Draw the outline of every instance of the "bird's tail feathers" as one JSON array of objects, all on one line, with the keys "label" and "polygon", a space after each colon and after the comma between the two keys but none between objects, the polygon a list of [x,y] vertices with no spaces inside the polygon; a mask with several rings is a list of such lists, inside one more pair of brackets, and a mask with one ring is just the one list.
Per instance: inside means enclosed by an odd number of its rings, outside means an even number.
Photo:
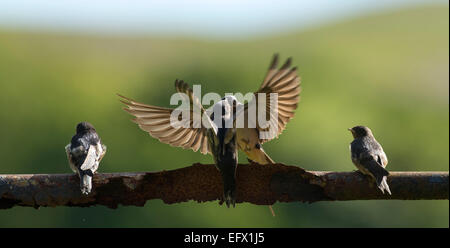
[{"label": "bird's tail feathers", "polygon": [[382,175],[381,180],[378,180],[377,178],[377,185],[380,190],[384,193],[385,189],[387,191],[389,195],[392,195],[388,184],[387,181],[387,176],[383,176]]},{"label": "bird's tail feathers", "polygon": [[224,200],[228,208],[229,208],[231,204],[234,208],[235,206],[235,201],[236,201],[235,197],[234,190],[230,190],[232,189],[225,191],[224,194]]},{"label": "bird's tail feathers", "polygon": [[374,178],[379,189],[384,193],[385,189],[390,195],[391,193],[389,187],[387,183],[387,177],[390,173],[384,168],[376,161],[372,159],[364,163],[364,166],[372,176]]},{"label": "bird's tail feathers", "polygon": [[87,195],[91,192],[92,188],[92,181],[93,173],[89,170],[85,170],[87,171],[80,171],[80,187],[82,194]]},{"label": "bird's tail feathers", "polygon": [[234,208],[235,207],[236,195],[235,197],[236,189],[235,175],[233,171],[228,171],[228,173],[224,173],[222,174],[223,184],[224,200],[228,208],[229,208],[231,204]]}]

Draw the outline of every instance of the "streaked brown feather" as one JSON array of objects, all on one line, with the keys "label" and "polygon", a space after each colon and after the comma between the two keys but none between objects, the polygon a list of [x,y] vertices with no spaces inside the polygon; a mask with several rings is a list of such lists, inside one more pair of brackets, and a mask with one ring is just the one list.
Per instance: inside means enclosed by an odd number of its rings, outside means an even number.
[{"label": "streaked brown feather", "polygon": [[[300,82],[300,78],[297,74],[297,67],[291,68],[292,59],[288,58],[284,64],[277,70],[278,59],[278,55],[275,54],[265,78],[259,89],[255,92],[255,96],[254,100],[257,108],[258,108],[257,97],[257,93],[266,93],[266,117],[271,115],[270,110],[271,103],[270,100],[270,93],[278,93],[278,132],[276,138],[284,130],[287,123],[294,115],[300,99],[299,95],[301,91]],[[247,121],[249,103],[246,103],[244,109],[244,114]],[[257,124],[257,129],[260,131],[268,131],[261,128]],[[261,144],[267,141],[270,139],[260,139]]]},{"label": "streaked brown feather", "polygon": [[[159,140],[160,142],[168,144],[172,146],[176,146],[196,151],[200,150],[203,154],[209,153],[208,145],[206,141],[206,130],[204,127],[198,128],[192,128],[192,121],[193,111],[190,107],[190,118],[189,127],[187,128],[180,127],[176,128],[172,126],[170,121],[171,115],[174,110],[175,109],[153,106],[137,102],[130,98],[128,98],[118,94],[122,99],[119,100],[127,106],[124,110],[135,117],[132,121],[136,123],[144,131],[148,132],[153,137]],[[176,80],[176,89],[186,94],[189,96],[190,104],[199,107],[204,111],[198,99],[192,95],[192,91],[186,83]],[[182,121],[181,124],[185,124]]]}]

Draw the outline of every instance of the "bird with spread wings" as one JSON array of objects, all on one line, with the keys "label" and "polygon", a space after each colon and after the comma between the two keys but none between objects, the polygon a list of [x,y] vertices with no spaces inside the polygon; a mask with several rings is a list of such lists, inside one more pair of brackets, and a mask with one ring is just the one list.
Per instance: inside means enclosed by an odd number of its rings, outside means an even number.
[{"label": "bird with spread wings", "polygon": [[[286,125],[293,116],[299,102],[301,89],[300,82],[296,67],[291,67],[291,57],[278,69],[278,55],[274,55],[268,71],[260,87],[253,95],[253,99],[245,104],[241,103],[233,96],[227,95],[220,101],[214,104],[211,109],[222,109],[221,114],[204,109],[199,99],[193,93],[192,89],[184,81],[176,80],[175,85],[176,91],[187,96],[190,104],[189,115],[193,117],[196,108],[200,112],[202,120],[205,119],[207,124],[196,128],[193,124],[194,118],[187,118],[188,124],[175,127],[171,122],[171,117],[174,109],[148,105],[141,103],[120,95],[122,102],[128,106],[123,109],[135,117],[133,121],[142,129],[158,140],[169,145],[213,155],[217,167],[222,175],[224,186],[224,198],[227,206],[235,204],[235,172],[237,164],[237,149],[241,150],[247,155],[248,159],[259,164],[273,164],[274,162],[266,153],[262,147],[262,144],[278,136],[285,129]],[[263,127],[258,123],[251,124],[251,112],[252,107],[257,119],[262,112],[269,117],[269,127]],[[240,127],[235,122],[240,118],[245,118],[244,126]],[[224,127],[220,124],[231,120],[234,124],[230,127]],[[260,132],[268,132],[270,135],[262,136]],[[277,97],[274,102],[273,95]]]}]

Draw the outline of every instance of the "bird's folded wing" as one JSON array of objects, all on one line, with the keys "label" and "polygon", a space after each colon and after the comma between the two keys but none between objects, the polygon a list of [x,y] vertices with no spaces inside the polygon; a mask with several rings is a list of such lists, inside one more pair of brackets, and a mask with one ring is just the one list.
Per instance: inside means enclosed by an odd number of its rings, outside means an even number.
[{"label": "bird's folded wing", "polygon": [[361,161],[360,163],[372,174],[377,178],[390,175],[389,174],[389,173],[385,168],[384,170],[384,166],[377,161],[375,156],[374,156],[370,154],[364,153],[365,154],[361,155]]},{"label": "bird's folded wing", "polygon": [[[291,68],[291,57],[286,61],[282,67],[278,69],[278,56],[276,53],[271,63],[269,69],[265,78],[259,89],[254,94],[253,100],[245,104],[244,109],[244,113],[246,121],[248,120],[249,113],[249,108],[253,107],[256,108],[256,115],[258,120],[258,114],[262,111],[266,111],[266,120],[269,119],[274,127],[274,133],[268,138],[260,138],[260,142],[263,143],[276,137],[284,130],[287,123],[293,117],[299,101],[301,89],[300,84],[300,77],[298,76],[296,67]],[[265,108],[260,110],[258,106],[258,93],[265,93],[265,97],[266,101]],[[277,108],[275,106],[274,98],[270,99],[270,93],[274,93],[278,95]],[[259,131],[268,131],[269,127],[261,128],[256,120],[256,126]],[[277,118],[272,118],[276,110],[278,114]]]},{"label": "bird's folded wing", "polygon": [[65,149],[67,157],[69,162],[71,162],[71,158],[72,156],[70,150],[71,145],[69,142],[69,144],[65,146]]},{"label": "bird's folded wing", "polygon": [[107,149],[106,145],[102,144],[101,145],[101,152],[102,153],[98,154],[99,159],[98,157],[98,162],[100,162],[106,153]]},{"label": "bird's folded wing", "polygon": [[141,129],[149,133],[153,137],[164,143],[174,146],[181,147],[185,149],[191,149],[195,151],[199,151],[203,154],[210,153],[208,146],[208,142],[206,133],[208,129],[201,125],[198,128],[193,126],[193,112],[191,107],[190,114],[189,123],[181,123],[184,124],[188,124],[187,127],[180,126],[174,127],[171,123],[171,114],[175,109],[152,106],[137,102],[129,98],[119,95],[122,98],[121,101],[128,106],[124,110],[136,117],[133,121],[138,124]]},{"label": "bird's folded wing", "polygon": [[83,163],[80,167],[81,170],[87,170],[91,169],[96,165],[97,161],[97,157],[96,150],[95,146],[91,145],[90,146],[88,152],[85,159]]}]

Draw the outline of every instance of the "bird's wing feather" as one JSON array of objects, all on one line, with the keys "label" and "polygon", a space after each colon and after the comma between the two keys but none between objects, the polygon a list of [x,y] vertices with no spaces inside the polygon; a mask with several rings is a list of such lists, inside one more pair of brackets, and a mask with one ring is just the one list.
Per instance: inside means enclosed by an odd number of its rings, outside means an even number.
[{"label": "bird's wing feather", "polygon": [[[278,121],[277,127],[271,138],[260,138],[260,142],[263,143],[276,137],[284,130],[287,123],[293,117],[299,101],[301,89],[300,84],[300,78],[297,74],[297,68],[295,67],[291,68],[291,58],[288,59],[282,67],[278,69],[278,55],[276,54],[273,59],[265,78],[259,89],[255,92],[253,100],[245,104],[244,109],[245,120],[248,121],[248,109],[253,105],[256,109],[256,114],[260,113],[258,106],[258,93],[266,93],[266,109],[261,111],[266,111],[266,120],[268,116],[273,116],[274,111],[278,111],[278,118],[270,118],[273,122]],[[271,111],[271,107],[274,103],[270,101],[270,93],[274,93],[278,94],[278,108]],[[256,126],[259,131],[268,131],[268,128],[262,128],[257,125]],[[276,125],[274,122],[272,125]]]},{"label": "bird's wing feather", "polygon": [[69,144],[65,146],[65,149],[68,160],[69,165],[72,171],[76,173],[77,171],[76,167],[73,163],[72,158],[71,148],[71,144],[69,142]]},{"label": "bird's wing feather", "polygon": [[83,163],[80,167],[81,170],[87,170],[91,169],[95,167],[97,162],[97,157],[96,150],[95,146],[91,145],[89,148],[88,152],[85,159]]},{"label": "bird's wing feather", "polygon": [[204,108],[198,96],[194,95],[193,91],[187,83],[182,80],[177,79],[175,82],[175,88],[177,92],[186,94],[188,96],[191,110],[195,109],[199,111],[203,120],[205,120],[205,122],[201,125],[206,124],[206,128],[213,128],[215,133],[217,134],[217,126],[213,123],[209,117],[211,115]]},{"label": "bird's wing feather", "polygon": [[373,156],[370,155],[363,158],[362,158],[360,163],[373,175],[374,175],[376,179],[381,178],[384,176],[388,176],[389,174],[389,172],[385,169],[384,169],[383,165],[378,162]]},{"label": "bird's wing feather", "polygon": [[101,153],[99,155],[98,162],[100,162],[106,153],[107,148],[106,145],[102,144],[101,145]]},{"label": "bird's wing feather", "polygon": [[388,160],[386,154],[384,152],[384,151],[380,153],[379,157],[381,161],[381,163],[380,163],[383,167],[384,168],[387,166],[388,162]]},{"label": "bird's wing feather", "polygon": [[[189,123],[183,123],[190,125],[187,127],[173,127],[170,120],[173,109],[154,106],[143,104],[126,97],[119,95],[122,99],[120,100],[128,107],[123,109],[136,117],[133,121],[138,124],[141,129],[149,133],[153,137],[164,143],[174,146],[181,147],[185,149],[191,149],[194,151],[199,151],[203,154],[210,153],[207,142],[207,136],[206,134],[207,128],[202,125],[198,128],[193,128],[193,111],[190,107],[190,114]],[[176,83],[176,88],[186,92],[193,92],[185,85]],[[200,104],[192,97],[190,97],[191,105]],[[204,111],[203,106],[200,111]],[[178,84],[180,88],[177,87]]]},{"label": "bird's wing feather", "polygon": [[70,150],[71,144],[69,144],[65,146],[65,149],[67,157],[70,163],[72,155],[71,154]]}]

